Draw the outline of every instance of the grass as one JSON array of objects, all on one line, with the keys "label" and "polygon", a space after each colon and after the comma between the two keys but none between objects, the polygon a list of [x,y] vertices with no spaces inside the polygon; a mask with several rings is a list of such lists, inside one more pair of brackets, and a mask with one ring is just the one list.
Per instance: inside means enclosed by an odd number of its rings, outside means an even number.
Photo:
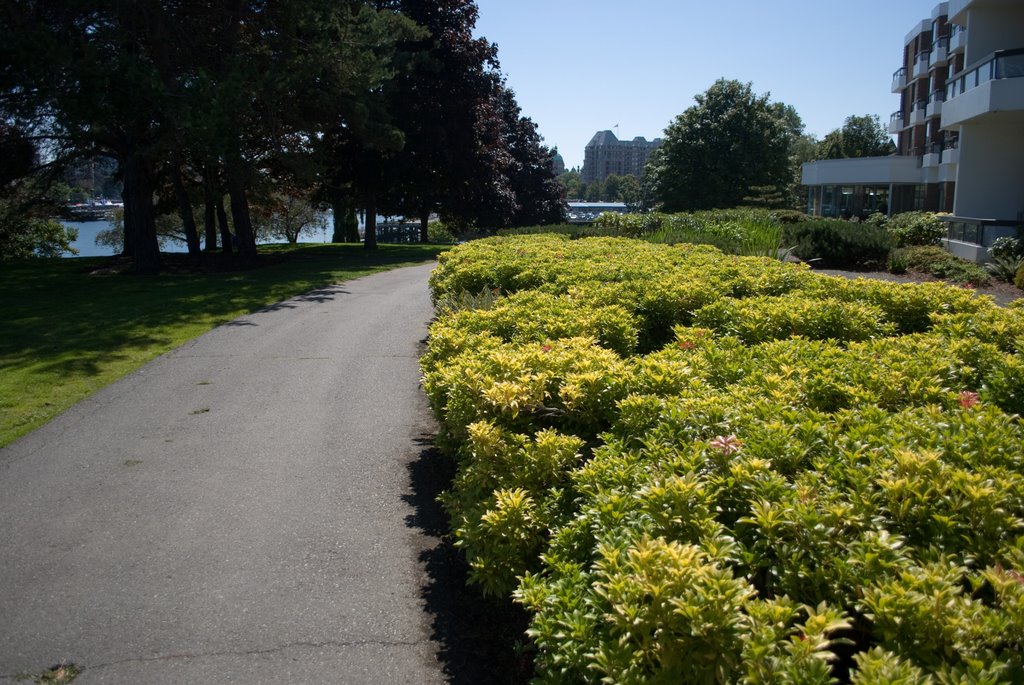
[{"label": "grass", "polygon": [[430,261],[449,247],[432,245],[381,245],[376,252],[365,252],[360,245],[314,245],[297,247],[265,246],[260,253],[274,256],[275,264],[243,272],[170,274],[150,277],[92,274],[109,263],[105,257],[0,262],[0,321],[5,322],[0,344],[0,447],[40,426],[74,404],[154,358],[227,321],[319,287],[402,266]]}]

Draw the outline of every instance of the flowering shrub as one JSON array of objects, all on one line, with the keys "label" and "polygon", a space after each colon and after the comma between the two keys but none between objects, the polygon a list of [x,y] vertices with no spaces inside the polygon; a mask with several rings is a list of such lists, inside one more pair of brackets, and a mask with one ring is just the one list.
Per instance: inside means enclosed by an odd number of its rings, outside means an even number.
[{"label": "flowering shrub", "polygon": [[539,237],[479,240],[444,255],[431,281],[435,298],[499,287],[504,295],[480,308],[455,308],[434,323],[423,363],[424,385],[441,426],[441,443],[458,461],[457,477],[443,499],[477,585],[490,594],[512,596],[528,610],[540,683],[616,682],[915,683],[1024,682],[1024,379],[1024,307],[1004,309],[959,287],[840,280],[775,260],[727,256],[708,246],[659,246],[625,239]]}]

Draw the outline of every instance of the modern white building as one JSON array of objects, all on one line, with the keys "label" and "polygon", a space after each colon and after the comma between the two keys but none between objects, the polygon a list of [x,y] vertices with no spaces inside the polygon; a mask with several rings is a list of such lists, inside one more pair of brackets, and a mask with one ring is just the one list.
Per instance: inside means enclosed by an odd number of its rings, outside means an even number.
[{"label": "modern white building", "polygon": [[947,249],[963,257],[982,262],[987,257],[985,249],[999,236],[1015,234],[1017,225],[1024,224],[1024,0],[952,0],[938,4],[930,15],[905,36],[902,67],[893,75],[892,91],[901,97],[901,107],[890,118],[889,131],[897,136],[897,154],[885,157],[817,161],[803,165],[802,182],[809,187],[808,213],[823,216],[848,216],[880,211],[891,213],[920,210],[950,213]]}]

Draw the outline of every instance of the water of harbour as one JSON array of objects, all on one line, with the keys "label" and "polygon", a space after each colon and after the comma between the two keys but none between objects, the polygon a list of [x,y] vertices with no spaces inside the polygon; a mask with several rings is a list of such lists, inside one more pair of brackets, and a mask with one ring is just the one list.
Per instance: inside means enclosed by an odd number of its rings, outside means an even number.
[{"label": "water of harbour", "polygon": [[[96,236],[102,231],[113,227],[113,222],[100,220],[83,222],[63,221],[64,225],[78,230],[78,238],[71,245],[79,251],[77,255],[66,253],[62,256],[68,257],[77,256],[85,257],[112,256],[115,252],[113,248],[96,244]],[[328,214],[325,218],[325,224],[323,228],[305,231],[300,235],[299,243],[324,243],[329,241],[333,233],[333,218]],[[166,240],[161,246],[161,252],[187,252],[187,248],[184,242],[175,240]],[[283,241],[275,239],[260,242],[270,243]]]}]

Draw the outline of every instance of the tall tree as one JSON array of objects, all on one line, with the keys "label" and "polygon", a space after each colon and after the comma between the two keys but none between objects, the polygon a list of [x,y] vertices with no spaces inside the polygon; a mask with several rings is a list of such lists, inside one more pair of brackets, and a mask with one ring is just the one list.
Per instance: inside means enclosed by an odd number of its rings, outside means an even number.
[{"label": "tall tree", "polygon": [[557,181],[562,185],[563,193],[567,199],[575,200],[582,198],[583,194],[581,175],[578,170],[573,169],[564,172],[557,177]]},{"label": "tall tree", "polygon": [[157,2],[125,3],[108,0],[87,3],[74,0],[54,0],[45,4],[23,0],[3,0],[0,4],[0,61],[5,66],[0,77],[0,106],[6,114],[28,121],[35,135],[46,140],[47,153],[56,161],[106,151],[117,159],[123,183],[126,223],[125,247],[140,272],[153,272],[159,268],[159,249],[156,237],[152,202],[159,135],[153,113],[166,103],[166,95],[146,53],[154,16],[161,10]]},{"label": "tall tree", "polygon": [[399,72],[388,89],[395,125],[404,132],[404,146],[389,159],[391,190],[388,200],[389,210],[420,218],[421,239],[426,240],[427,219],[432,212],[440,212],[455,223],[472,220],[473,208],[481,205],[487,189],[494,188],[498,196],[505,195],[496,146],[501,145],[500,120],[495,99],[501,85],[496,46],[484,39],[473,36],[479,10],[473,0],[396,0],[394,6],[426,31],[399,46],[408,60],[408,69]]},{"label": "tall tree", "polygon": [[554,151],[543,145],[535,123],[523,115],[512,90],[504,87],[499,95],[505,133],[505,144],[509,152],[509,166],[505,173],[515,200],[514,210],[508,222],[515,226],[539,225],[557,223],[565,220],[564,196],[561,188],[555,178],[553,163]]},{"label": "tall tree", "polygon": [[843,126],[830,132],[818,145],[816,159],[829,159],[886,156],[894,153],[896,149],[890,135],[877,115],[854,115],[846,118]]},{"label": "tall tree", "polygon": [[766,95],[754,95],[751,85],[731,80],[720,79],[704,93],[695,97],[697,104],[680,114],[666,130],[663,146],[653,153],[648,165],[655,167],[653,174],[655,193],[666,211],[678,211],[736,206],[757,187],[785,185],[790,169],[790,127]]}]

